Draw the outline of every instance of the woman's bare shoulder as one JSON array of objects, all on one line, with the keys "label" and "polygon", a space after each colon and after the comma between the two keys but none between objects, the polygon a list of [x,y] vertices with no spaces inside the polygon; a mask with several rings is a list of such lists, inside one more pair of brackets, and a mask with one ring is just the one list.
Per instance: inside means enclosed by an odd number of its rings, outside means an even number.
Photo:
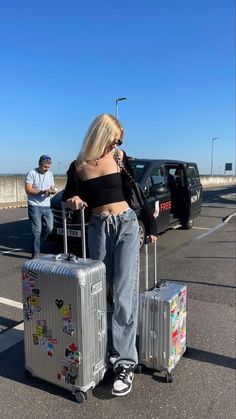
[{"label": "woman's bare shoulder", "polygon": [[83,176],[82,175],[84,171],[84,168],[86,164],[85,162],[78,160],[76,160],[75,167],[76,167],[76,171],[79,177],[82,179]]},{"label": "woman's bare shoulder", "polygon": [[80,160],[76,160],[76,162],[75,162],[77,170],[81,170],[84,166],[84,165],[87,163]]}]

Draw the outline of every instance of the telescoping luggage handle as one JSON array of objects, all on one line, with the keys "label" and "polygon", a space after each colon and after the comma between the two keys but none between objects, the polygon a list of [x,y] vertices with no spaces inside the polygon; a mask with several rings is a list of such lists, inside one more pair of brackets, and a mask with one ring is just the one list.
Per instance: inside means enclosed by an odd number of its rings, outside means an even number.
[{"label": "telescoping luggage handle", "polygon": [[[64,254],[68,254],[68,248],[67,231],[66,212],[67,207],[68,209],[68,205],[66,202],[62,202],[61,204],[62,208],[63,228],[63,240],[64,250]],[[80,208],[81,214],[81,229],[82,249],[82,255],[83,259],[86,259],[86,248],[85,229],[85,220],[84,209],[85,207],[84,206]]]},{"label": "telescoping luggage handle", "polygon": [[[148,243],[145,243],[145,291],[148,291],[149,289],[149,275],[148,256]],[[157,243],[155,240],[154,245],[154,288],[158,287],[159,285],[157,279]]]}]

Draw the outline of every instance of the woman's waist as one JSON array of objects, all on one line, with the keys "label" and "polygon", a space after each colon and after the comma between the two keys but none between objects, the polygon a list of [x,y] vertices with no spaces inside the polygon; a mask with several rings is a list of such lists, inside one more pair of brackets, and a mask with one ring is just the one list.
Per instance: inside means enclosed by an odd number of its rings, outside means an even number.
[{"label": "woman's waist", "polygon": [[109,215],[119,215],[130,208],[127,203],[126,201],[119,201],[121,202],[116,202],[108,204],[103,205],[92,209],[92,214],[101,215],[102,213],[106,213]]}]

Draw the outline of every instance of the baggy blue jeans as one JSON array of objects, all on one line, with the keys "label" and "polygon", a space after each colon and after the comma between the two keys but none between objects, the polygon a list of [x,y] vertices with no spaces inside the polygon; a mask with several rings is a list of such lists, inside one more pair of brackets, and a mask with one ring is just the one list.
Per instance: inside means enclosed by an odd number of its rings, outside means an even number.
[{"label": "baggy blue jeans", "polygon": [[136,345],[136,338],[138,314],[139,284],[139,227],[137,217],[135,213],[131,208],[118,215],[109,215],[108,213],[96,214],[92,214],[89,222],[88,235],[88,242],[90,257],[93,259],[102,260],[106,266],[106,272],[107,286],[111,287],[113,293],[114,309],[112,316],[111,329],[107,331],[112,334],[112,344],[119,356],[116,362],[115,367],[120,364],[129,364],[133,365],[137,364],[138,360]]},{"label": "baggy blue jeans", "polygon": [[37,206],[29,205],[28,208],[28,214],[33,238],[32,241],[32,253],[40,253],[40,247],[43,242],[48,236],[51,232],[53,228],[53,215],[52,211],[50,207]]}]

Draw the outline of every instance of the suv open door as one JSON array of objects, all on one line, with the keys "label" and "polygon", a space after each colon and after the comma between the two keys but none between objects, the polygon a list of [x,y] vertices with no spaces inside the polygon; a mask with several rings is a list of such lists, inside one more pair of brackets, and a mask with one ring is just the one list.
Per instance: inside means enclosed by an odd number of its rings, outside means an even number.
[{"label": "suv open door", "polygon": [[[192,227],[194,218],[200,214],[202,198],[202,187],[196,163],[192,163],[170,160],[132,159],[130,161],[133,168],[135,180],[139,183],[146,197],[148,204],[156,219],[158,234],[172,226],[181,224],[183,228],[188,229]],[[140,231],[141,237],[145,237],[145,231]],[[140,230],[144,228],[140,219]]]}]

